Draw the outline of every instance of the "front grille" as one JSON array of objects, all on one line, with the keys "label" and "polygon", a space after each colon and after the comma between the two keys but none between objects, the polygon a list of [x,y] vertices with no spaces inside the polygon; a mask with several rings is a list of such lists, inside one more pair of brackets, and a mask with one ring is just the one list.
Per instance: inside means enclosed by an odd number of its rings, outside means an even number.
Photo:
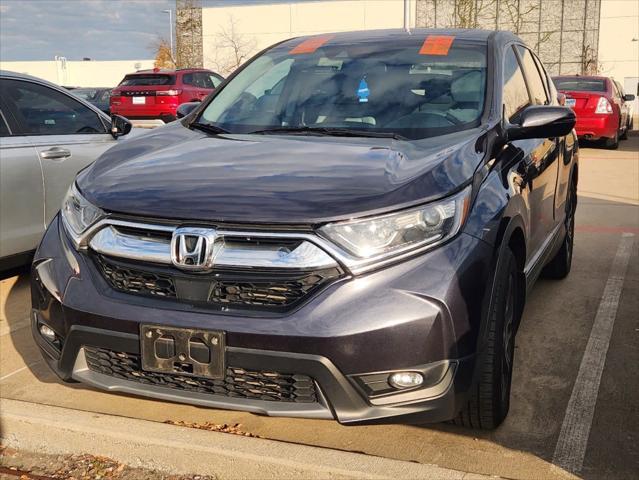
[{"label": "front grille", "polygon": [[98,257],[98,262],[103,275],[113,288],[117,290],[124,291],[137,294],[170,298],[176,298],[176,293],[175,286],[173,280],[170,276],[151,272],[146,272],[109,263],[102,257]]},{"label": "front grille", "polygon": [[342,272],[337,268],[328,268],[310,271],[275,272],[271,271],[245,270],[215,270],[209,274],[188,274],[169,267],[155,267],[120,261],[100,255],[96,255],[96,262],[102,275],[112,288],[118,291],[131,294],[168,299],[203,306],[216,307],[220,309],[240,309],[267,310],[277,312],[285,311],[294,307],[328,284],[340,278]]},{"label": "front grille", "polygon": [[254,306],[264,306],[285,307],[296,302],[325,281],[327,277],[320,272],[303,275],[293,279],[287,280],[282,279],[272,282],[214,281],[209,301],[216,303],[223,304]]},{"label": "front grille", "polygon": [[271,371],[251,371],[237,367],[227,366],[225,378],[217,380],[187,376],[142,371],[140,355],[84,346],[85,356],[89,369],[95,372],[126,380],[148,385],[185,391],[240,398],[270,401],[305,403],[317,403],[317,394],[315,383],[311,377],[298,374],[288,374]]}]

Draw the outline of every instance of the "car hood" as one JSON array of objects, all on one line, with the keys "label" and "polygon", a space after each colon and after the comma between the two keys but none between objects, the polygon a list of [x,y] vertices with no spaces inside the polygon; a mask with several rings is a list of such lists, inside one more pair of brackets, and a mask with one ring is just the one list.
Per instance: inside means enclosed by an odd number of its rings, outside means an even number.
[{"label": "car hood", "polygon": [[479,131],[468,131],[412,142],[381,138],[356,138],[280,135],[223,135],[213,136],[186,128],[179,121],[119,144],[108,151],[78,177],[78,187],[88,200],[107,211],[140,216],[195,221],[261,224],[312,224],[393,210],[444,196],[457,189],[471,178],[481,157],[474,148]]}]

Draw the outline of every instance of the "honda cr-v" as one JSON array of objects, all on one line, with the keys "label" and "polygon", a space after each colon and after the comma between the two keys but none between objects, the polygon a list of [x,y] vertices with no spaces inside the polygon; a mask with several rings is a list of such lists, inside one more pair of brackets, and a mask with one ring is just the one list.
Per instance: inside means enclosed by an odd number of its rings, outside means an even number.
[{"label": "honda cr-v", "polygon": [[78,176],[36,254],[32,270],[33,334],[51,368],[64,380],[76,380],[102,389],[219,408],[243,410],[268,415],[336,419],[342,423],[456,421],[473,427],[490,428],[499,425],[508,412],[515,338],[527,292],[541,273],[557,278],[567,276],[571,265],[578,170],[574,113],[558,104],[556,90],[536,55],[511,33],[483,31],[395,30],[324,35],[284,41],[262,52],[236,72],[207,101],[182,109],[183,118],[111,149]]}]

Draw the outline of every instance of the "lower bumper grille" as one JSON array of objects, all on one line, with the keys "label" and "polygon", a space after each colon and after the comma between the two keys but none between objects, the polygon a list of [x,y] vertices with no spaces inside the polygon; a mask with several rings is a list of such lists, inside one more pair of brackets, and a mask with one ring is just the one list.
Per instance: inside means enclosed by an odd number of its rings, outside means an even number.
[{"label": "lower bumper grille", "polygon": [[307,375],[287,374],[270,371],[251,371],[236,367],[227,366],[225,378],[217,380],[186,376],[142,371],[140,355],[84,346],[85,356],[90,370],[117,378],[160,387],[229,397],[282,402],[309,403],[317,402],[317,393],[314,380]]}]

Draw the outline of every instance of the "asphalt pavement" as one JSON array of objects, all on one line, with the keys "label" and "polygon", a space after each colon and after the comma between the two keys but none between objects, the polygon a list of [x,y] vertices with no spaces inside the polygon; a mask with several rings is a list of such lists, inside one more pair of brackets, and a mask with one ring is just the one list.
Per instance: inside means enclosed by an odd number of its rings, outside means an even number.
[{"label": "asphalt pavement", "polygon": [[639,296],[639,137],[633,136],[614,151],[587,145],[581,149],[578,210],[572,274],[563,281],[540,280],[529,298],[516,342],[515,365],[510,414],[503,425],[493,432],[472,431],[445,424],[422,426],[397,425],[344,427],[333,421],[271,418],[245,413],[201,408],[122,395],[107,394],[79,384],[61,384],[42,361],[28,329],[29,301],[28,273],[0,281],[0,396],[7,399],[160,422],[169,420],[195,423],[242,424],[242,430],[268,439],[435,465],[453,470],[522,479],[565,478],[565,468],[587,479],[635,479],[639,470]]}]

